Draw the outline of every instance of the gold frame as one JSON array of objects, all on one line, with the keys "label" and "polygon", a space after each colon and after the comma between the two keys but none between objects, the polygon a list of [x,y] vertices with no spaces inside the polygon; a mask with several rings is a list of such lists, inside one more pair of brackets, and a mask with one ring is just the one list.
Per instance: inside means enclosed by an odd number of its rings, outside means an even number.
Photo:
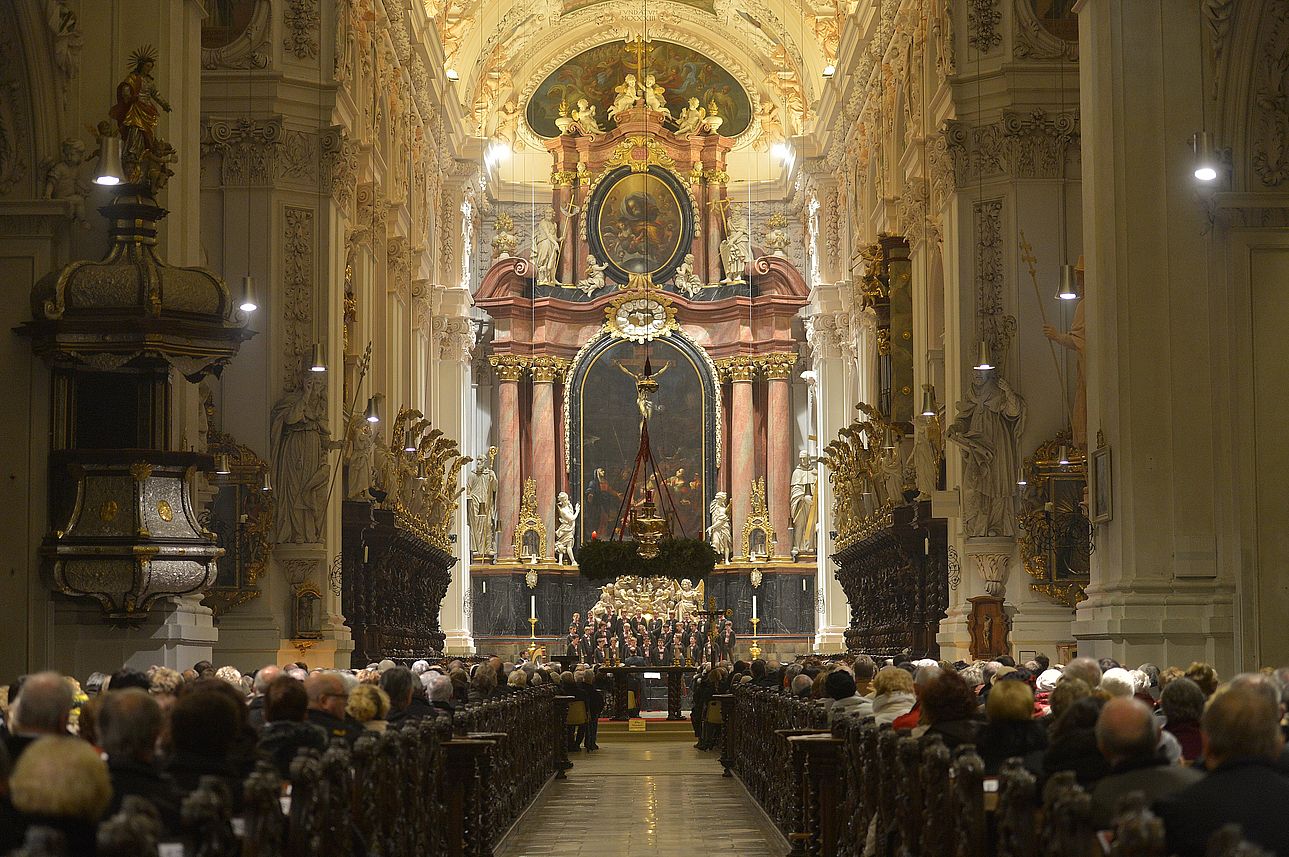
[{"label": "gold frame", "polygon": [[[1030,588],[1072,608],[1087,597],[1084,590],[1090,578],[1079,576],[1057,579],[1055,568],[1056,549],[1041,546],[1036,534],[1044,525],[1044,516],[1048,505],[1068,504],[1068,497],[1056,494],[1057,484],[1062,482],[1081,483],[1086,491],[1088,462],[1083,450],[1073,444],[1070,431],[1066,429],[1039,446],[1033,455],[1024,461],[1024,473],[1027,484],[1022,501],[1022,509],[1017,519],[1019,532],[1017,540],[1026,572],[1033,579]],[[1083,503],[1079,502],[1067,509],[1053,508],[1054,515],[1077,516],[1088,522]],[[1059,465],[1061,446],[1066,448],[1069,465]],[[1091,552],[1091,526],[1089,521],[1089,556]]]},{"label": "gold frame", "polygon": [[[655,286],[645,286],[621,292],[612,299],[604,308],[605,316],[604,328],[612,337],[640,342],[665,336],[671,332],[679,329],[675,307],[665,291]],[[616,317],[618,310],[625,304],[638,299],[650,300],[660,305],[665,313],[665,321],[663,329],[656,334],[642,338],[630,335],[619,326]]]},{"label": "gold frame", "polygon": [[[547,533],[545,525],[538,513],[535,494],[536,490],[536,479],[529,477],[524,480],[522,496],[517,520],[512,539],[512,548],[517,562],[542,564],[550,561],[547,557]],[[523,539],[530,532],[538,536],[538,556],[532,560],[522,555]]]},{"label": "gold frame", "polygon": [[765,538],[766,554],[762,559],[767,562],[776,558],[776,535],[767,508],[765,478],[761,477],[754,481],[750,490],[750,508],[743,527],[741,558],[749,562],[753,561],[751,557],[751,534],[760,530]]},{"label": "gold frame", "polygon": [[[1093,524],[1105,524],[1111,522],[1113,515],[1113,483],[1111,449],[1106,443],[1103,432],[1097,431],[1097,448],[1091,452],[1088,467],[1088,496],[1089,518]],[[1104,487],[1105,503],[1101,504],[1101,494]],[[1104,466],[1104,475],[1100,472]]]}]

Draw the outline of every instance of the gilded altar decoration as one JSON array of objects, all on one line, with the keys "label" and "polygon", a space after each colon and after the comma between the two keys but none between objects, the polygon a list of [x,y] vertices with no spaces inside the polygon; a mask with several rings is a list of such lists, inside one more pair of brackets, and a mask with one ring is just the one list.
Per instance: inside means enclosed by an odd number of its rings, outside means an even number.
[{"label": "gilded altar decoration", "polygon": [[840,551],[890,523],[892,508],[904,504],[903,483],[903,466],[894,443],[888,445],[885,440],[896,432],[887,419],[876,409],[862,402],[856,405],[862,416],[839,431],[838,438],[824,448],[822,459],[830,472],[829,478],[834,487],[833,529],[837,534],[835,547]]},{"label": "gilded altar decoration", "polygon": [[513,255],[518,245],[518,239],[514,233],[515,224],[511,215],[503,210],[497,214],[494,225],[494,236],[492,240],[493,259],[495,260],[509,257]]},{"label": "gilded altar decoration", "polygon": [[757,478],[752,484],[749,494],[749,509],[742,532],[742,558],[752,562],[768,560],[774,556],[776,541],[776,535],[769,516],[766,497],[766,484],[764,478]]},{"label": "gilded altar decoration", "polygon": [[605,328],[610,335],[640,343],[660,337],[678,329],[675,308],[667,294],[659,289],[649,288],[622,292],[605,307]]},{"label": "gilded altar decoration", "polygon": [[547,533],[545,525],[538,511],[536,495],[536,480],[530,477],[524,480],[517,522],[512,536],[513,552],[523,562],[545,562],[547,558]]},{"label": "gilded altar decoration", "polygon": [[[266,480],[270,465],[246,445],[238,443],[234,437],[212,428],[207,431],[207,453],[228,456],[230,473],[226,474],[209,474],[206,479],[216,494],[199,516],[200,524],[213,534],[224,553],[217,561],[217,574],[202,603],[219,616],[260,596],[259,581],[267,566],[274,539],[274,493],[271,480]],[[214,406],[207,398],[205,405],[208,420],[214,420]]]},{"label": "gilded altar decoration", "polygon": [[128,182],[147,185],[155,193],[162,188],[173,173],[167,166],[176,160],[174,147],[158,135],[157,130],[161,112],[171,112],[171,106],[159,92],[152,74],[158,58],[155,49],[149,45],[134,51],[130,58],[130,72],[116,87],[115,103],[108,114],[115,123],[116,136],[121,138],[121,158]]},{"label": "gilded altar decoration", "polygon": [[765,224],[769,227],[765,235],[764,244],[775,256],[786,257],[785,249],[790,242],[790,237],[786,229],[788,222],[786,215],[781,211],[776,211],[767,220]]},{"label": "gilded altar decoration", "polygon": [[1073,444],[1069,430],[1062,430],[1057,436],[1043,443],[1024,463],[1025,488],[1017,521],[1022,561],[1026,571],[1033,579],[1030,588],[1070,607],[1087,598],[1083,591],[1090,579],[1090,555],[1094,547],[1092,538],[1093,528],[1088,516],[1086,491],[1087,481],[1087,458],[1084,452]]},{"label": "gilded altar decoration", "polygon": [[474,459],[459,454],[458,442],[433,426],[419,410],[404,407],[399,412],[391,428],[391,443],[378,433],[375,442],[375,495],[384,498],[378,501],[382,508],[393,511],[399,523],[431,545],[451,554],[453,550],[450,537],[454,532],[454,517],[464,490],[459,483],[461,469]]},{"label": "gilded altar decoration", "polygon": [[696,618],[702,609],[704,586],[701,580],[696,587],[690,579],[676,580],[664,577],[644,577],[624,575],[603,586],[598,601],[586,612],[590,618],[603,619],[611,613],[618,616],[632,616],[636,615],[675,619]]}]

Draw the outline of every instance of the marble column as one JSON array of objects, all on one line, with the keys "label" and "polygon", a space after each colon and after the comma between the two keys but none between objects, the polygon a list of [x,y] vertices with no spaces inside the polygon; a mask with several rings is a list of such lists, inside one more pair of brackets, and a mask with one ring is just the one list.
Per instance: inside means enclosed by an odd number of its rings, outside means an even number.
[{"label": "marble column", "polygon": [[531,366],[533,388],[532,413],[530,425],[531,441],[531,476],[536,480],[538,513],[546,527],[548,556],[543,559],[553,558],[554,512],[555,493],[559,490],[556,480],[554,383],[568,362],[556,357],[542,356],[532,359]]},{"label": "marble column", "polygon": [[[437,379],[433,395],[429,400],[436,426],[452,439],[459,439],[462,449],[474,449],[470,435],[472,419],[472,392],[471,351],[473,344],[473,326],[468,316],[470,298],[465,289],[447,289],[440,294],[440,308],[451,314],[433,318],[434,337],[429,352],[429,362]],[[451,581],[440,607],[440,625],[445,635],[445,653],[470,655],[475,652],[470,623],[464,603],[470,592],[471,555],[466,502],[462,497],[449,525],[455,541],[452,547],[458,563],[451,569]],[[469,464],[458,473],[459,485],[468,485],[471,469]]]},{"label": "marble column", "polygon": [[792,353],[774,353],[762,358],[761,365],[768,384],[767,403],[766,474],[768,507],[777,542],[774,552],[775,557],[790,557],[792,542],[789,530],[791,523],[789,504],[790,485],[793,466],[793,435],[794,417],[791,406],[791,375],[796,363],[796,355]]},{"label": "marble column", "polygon": [[515,559],[515,551],[512,539],[518,513],[521,490],[519,395],[519,383],[527,365],[527,359],[511,354],[499,354],[489,357],[499,384],[499,412],[497,422],[497,443],[498,447],[497,468],[498,486],[497,501],[498,523],[498,561]]},{"label": "marble column", "polygon": [[742,551],[742,530],[749,512],[751,487],[756,475],[753,399],[752,384],[756,369],[756,362],[750,357],[733,357],[724,363],[732,385],[731,428],[730,434],[731,450],[732,533],[736,556]]}]

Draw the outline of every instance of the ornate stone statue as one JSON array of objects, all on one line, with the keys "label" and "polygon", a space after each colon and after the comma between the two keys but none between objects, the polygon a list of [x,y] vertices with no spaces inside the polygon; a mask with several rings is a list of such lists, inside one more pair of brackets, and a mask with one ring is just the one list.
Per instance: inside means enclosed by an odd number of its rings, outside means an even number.
[{"label": "ornate stone statue", "polygon": [[698,97],[689,97],[687,106],[681,109],[677,122],[676,136],[686,137],[697,134],[707,115],[707,111],[701,106]]},{"label": "ornate stone statue", "polygon": [[81,166],[87,161],[84,142],[76,139],[67,139],[62,143],[60,160],[45,164],[42,198],[67,201],[71,203],[71,218],[87,230],[90,226],[84,215],[85,200],[91,190],[90,185],[81,175]]},{"label": "ornate stone statue", "polygon": [[370,500],[368,489],[372,487],[374,476],[374,457],[375,449],[373,428],[362,413],[357,413],[351,416],[348,429],[349,437],[347,460],[347,473],[346,498],[354,500]]},{"label": "ornate stone statue", "polygon": [[573,540],[576,521],[580,514],[580,505],[574,505],[566,492],[558,492],[556,502],[556,510],[557,520],[555,532],[554,555],[557,564],[563,565],[566,557],[570,566],[575,562],[573,550]]},{"label": "ornate stone statue", "polygon": [[722,280],[723,284],[744,284],[743,271],[747,259],[749,235],[747,231],[746,218],[737,207],[731,207],[726,237],[720,242],[719,249],[724,276]]},{"label": "ornate stone statue", "polygon": [[640,89],[635,75],[630,73],[625,76],[624,82],[614,88],[615,95],[614,100],[607,112],[608,118],[613,119],[619,114],[634,107],[641,97]]},{"label": "ornate stone statue", "polygon": [[271,456],[277,500],[277,541],[281,543],[315,543],[320,541],[331,469],[326,455],[332,447],[326,421],[326,376],[305,371],[301,385],[284,396],[273,409],[271,417]]},{"label": "ornate stone statue", "polygon": [[684,258],[675,275],[675,284],[677,289],[688,297],[693,298],[702,290],[703,286],[701,279],[694,271],[695,259],[693,253],[687,253]]},{"label": "ornate stone statue", "polygon": [[664,88],[656,83],[655,75],[649,73],[645,78],[643,90],[643,95],[646,107],[650,110],[659,113],[668,118],[672,115],[666,105]]},{"label": "ornate stone statue", "polygon": [[[1077,369],[1075,398],[1072,408],[1071,418],[1072,438],[1074,444],[1085,450],[1087,449],[1087,406],[1085,357],[1084,300],[1080,298],[1077,303],[1069,330],[1063,334],[1051,325],[1044,324],[1043,332],[1050,340],[1077,353]],[[1081,292],[1084,284],[1083,258],[1080,256],[1075,272]]]},{"label": "ornate stone statue", "polygon": [[532,239],[533,260],[536,271],[536,285],[558,285],[558,269],[562,240],[555,218],[554,210],[547,209],[537,226]]},{"label": "ornate stone statue", "polygon": [[994,370],[977,370],[966,399],[958,404],[958,415],[946,432],[946,439],[962,447],[964,467],[963,475],[965,530],[968,536],[1015,536],[1015,513],[1013,499],[1019,472],[1018,439],[1023,430],[1027,405]]},{"label": "ornate stone statue", "polygon": [[728,497],[725,492],[717,492],[709,507],[710,524],[707,530],[709,542],[725,563],[729,563],[733,548],[732,527]]},{"label": "ornate stone statue", "polygon": [[815,549],[815,538],[817,507],[817,489],[818,475],[810,454],[804,450],[799,453],[798,464],[791,476],[791,486],[789,498],[790,515],[794,531],[793,550],[798,553],[813,553]]},{"label": "ornate stone statue", "polygon": [[607,264],[598,264],[594,255],[588,254],[586,258],[586,267],[588,275],[577,283],[577,288],[591,298],[595,293],[606,285],[605,271],[609,268]]},{"label": "ornate stone statue", "polygon": [[790,242],[790,237],[786,229],[787,223],[787,217],[782,211],[773,213],[767,221],[768,230],[765,236],[764,242],[774,255],[782,258],[787,256],[784,251]]},{"label": "ornate stone statue", "polygon": [[914,444],[907,463],[913,468],[919,500],[930,499],[932,492],[938,489],[940,464],[943,453],[943,440],[941,433],[939,417],[919,415],[914,418]]},{"label": "ornate stone statue", "polygon": [[701,608],[699,591],[690,580],[683,578],[675,588],[676,612],[677,619],[696,615]]},{"label": "ornate stone statue", "polygon": [[579,98],[576,106],[571,115],[573,120],[580,128],[582,133],[587,136],[597,136],[604,133],[596,116],[596,107],[588,102],[587,98]]},{"label": "ornate stone statue", "polygon": [[467,511],[469,519],[471,551],[474,556],[491,556],[495,554],[494,545],[495,526],[493,513],[498,483],[497,478],[490,464],[498,451],[496,446],[490,447],[487,458],[479,462],[469,481],[467,491]]},{"label": "ornate stone statue", "polygon": [[509,213],[502,211],[497,214],[494,226],[495,232],[492,240],[493,260],[509,257],[514,254],[519,240],[514,233],[514,221]]},{"label": "ornate stone statue", "polygon": [[122,140],[122,161],[131,182],[144,182],[148,157],[161,157],[167,147],[157,134],[160,111],[171,112],[171,107],[158,91],[152,74],[157,58],[155,50],[149,45],[133,52],[130,59],[132,71],[116,86],[116,101],[108,115],[116,122],[118,135]]},{"label": "ornate stone statue", "polygon": [[497,124],[493,137],[507,146],[513,151],[517,148],[518,123],[520,118],[520,112],[514,99],[508,99],[498,112]]}]

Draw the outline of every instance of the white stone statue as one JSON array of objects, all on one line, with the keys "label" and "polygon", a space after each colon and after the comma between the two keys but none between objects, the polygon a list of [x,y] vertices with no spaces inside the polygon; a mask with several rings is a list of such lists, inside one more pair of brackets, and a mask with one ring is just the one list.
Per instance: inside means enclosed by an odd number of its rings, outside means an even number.
[{"label": "white stone statue", "polygon": [[701,106],[698,97],[689,97],[687,106],[681,109],[677,122],[676,136],[687,137],[697,134],[707,115],[707,111]]},{"label": "white stone statue", "polygon": [[964,470],[963,475],[965,530],[968,537],[1015,535],[1015,512],[1013,500],[1020,468],[1017,440],[1023,431],[1027,408],[1024,400],[993,370],[977,370],[966,399],[958,404],[958,415],[946,432],[946,439],[962,447]]},{"label": "white stone statue", "polygon": [[816,512],[818,472],[808,451],[802,450],[799,455],[798,465],[792,473],[789,500],[790,515],[794,532],[793,549],[798,553],[812,553],[815,549]]},{"label": "white stone statue", "polygon": [[689,579],[682,579],[675,589],[674,594],[676,605],[675,613],[677,618],[694,617],[701,609],[699,591]]},{"label": "white stone statue", "polygon": [[655,75],[649,73],[644,80],[643,95],[645,104],[648,109],[661,114],[670,119],[670,112],[666,105],[664,88],[656,83]]},{"label": "white stone statue", "polygon": [[707,530],[709,542],[719,555],[721,555],[725,563],[729,564],[733,546],[732,527],[728,497],[725,492],[717,492],[709,507],[710,524]]},{"label": "white stone statue", "polygon": [[749,238],[745,215],[736,207],[731,207],[729,217],[726,237],[720,242],[719,249],[724,276],[722,280],[723,284],[744,284],[743,271],[747,259]]},{"label": "white stone statue", "polygon": [[346,498],[353,500],[371,500],[367,490],[372,487],[374,478],[374,433],[372,424],[367,421],[363,413],[356,413],[350,418],[348,454],[346,458],[347,468]]},{"label": "white stone statue", "polygon": [[627,74],[623,83],[614,88],[615,95],[614,100],[607,112],[608,118],[613,119],[619,114],[634,107],[641,97],[639,85],[635,74]]},{"label": "white stone statue", "polygon": [[271,416],[271,458],[276,496],[277,542],[282,543],[316,543],[321,541],[323,523],[331,470],[327,455],[332,446],[327,425],[326,375],[305,370],[300,387],[286,394],[274,407]]},{"label": "white stone statue", "polygon": [[563,565],[566,557],[570,566],[575,562],[573,548],[574,530],[576,521],[580,514],[580,505],[574,505],[566,492],[559,492],[556,501],[556,513],[558,518],[555,531],[554,548],[554,557],[558,565]]},{"label": "white stone statue", "polygon": [[579,98],[576,106],[571,114],[572,119],[580,126],[582,133],[588,136],[597,136],[604,133],[596,116],[596,107],[590,104],[586,98]]},{"label": "white stone statue", "polygon": [[931,495],[938,488],[940,459],[943,453],[943,445],[939,425],[939,417],[919,415],[914,418],[914,444],[907,463],[913,468],[920,500],[930,499]]},{"label": "white stone statue", "polygon": [[495,455],[496,447],[491,447],[488,459],[479,461],[467,487],[467,512],[469,520],[471,552],[476,556],[491,556],[495,554],[494,545],[495,526],[493,513],[498,483],[497,477],[491,466],[492,455]]},{"label": "white stone statue", "polygon": [[903,494],[903,466],[897,449],[884,450],[878,462],[883,496],[882,502],[887,505],[894,506],[902,505],[904,501]]},{"label": "white stone statue", "polygon": [[694,272],[695,259],[693,253],[687,253],[684,258],[675,275],[675,283],[677,290],[691,298],[695,297],[704,287],[700,277]]},{"label": "white stone statue", "polygon": [[591,298],[595,293],[606,285],[605,271],[609,268],[607,263],[598,264],[594,255],[588,254],[586,258],[586,267],[588,275],[577,283],[577,288]]},{"label": "white stone statue", "polygon": [[[1043,328],[1044,335],[1054,342],[1077,353],[1077,368],[1075,397],[1072,407],[1071,419],[1072,439],[1075,445],[1085,450],[1087,449],[1087,399],[1086,385],[1085,352],[1084,302],[1081,297],[1076,305],[1069,331],[1062,333],[1051,325],[1045,324]],[[1081,290],[1083,285],[1082,256],[1075,271]]]},{"label": "white stone statue", "polygon": [[91,189],[90,184],[81,176],[81,169],[86,160],[85,146],[82,141],[75,139],[68,139],[63,141],[61,148],[61,158],[51,163],[46,162],[42,194],[43,198],[71,202],[71,218],[87,230],[91,226],[84,216],[85,200]]},{"label": "white stone statue", "polygon": [[548,208],[537,225],[531,242],[534,266],[536,270],[536,285],[558,285],[558,269],[562,239],[555,218],[555,212]]}]

